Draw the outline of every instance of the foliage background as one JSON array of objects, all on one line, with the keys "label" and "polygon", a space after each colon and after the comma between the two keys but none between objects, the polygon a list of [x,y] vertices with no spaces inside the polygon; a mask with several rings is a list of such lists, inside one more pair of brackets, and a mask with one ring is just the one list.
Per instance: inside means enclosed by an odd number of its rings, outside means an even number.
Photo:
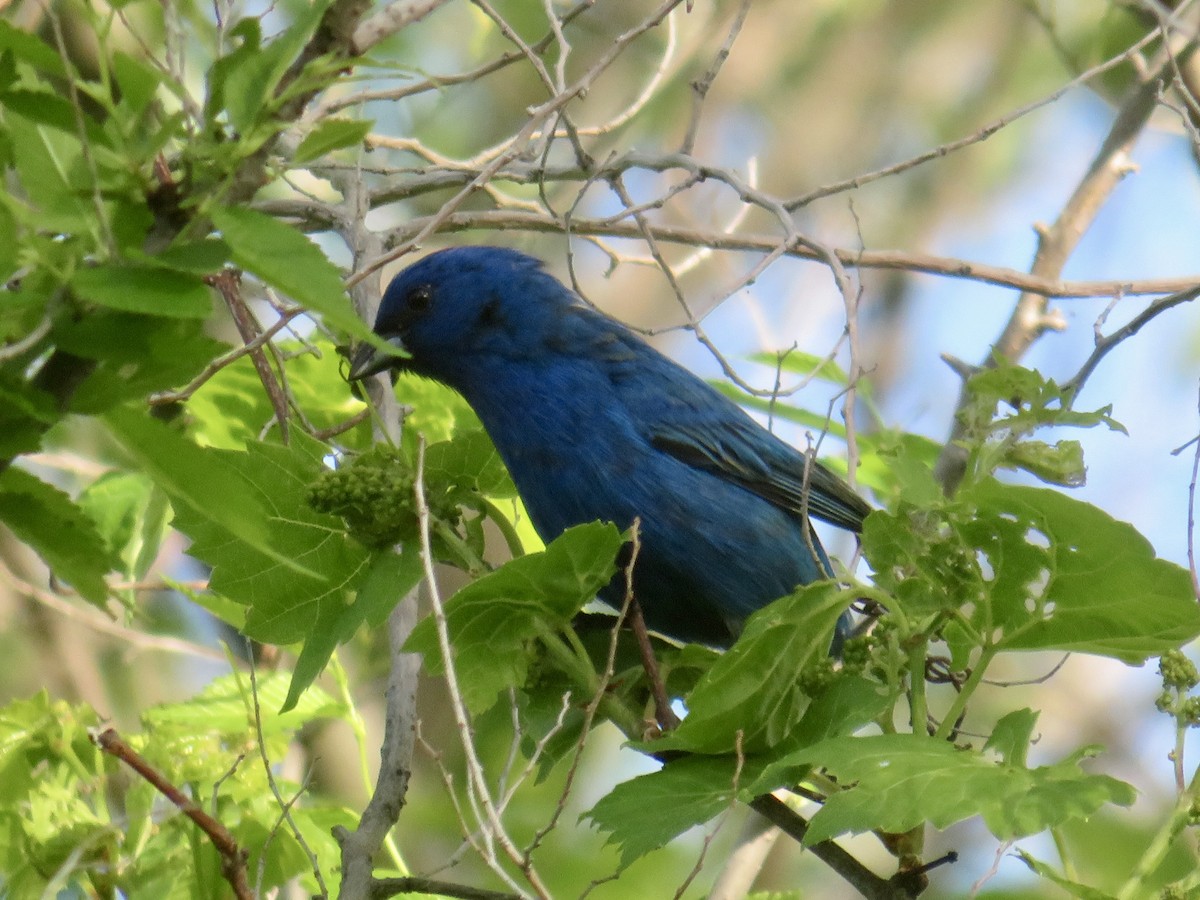
[{"label": "foliage background", "polygon": [[[165,764],[178,754],[206,764],[177,772],[180,783],[212,784],[253,741],[239,693],[194,698],[247,652],[225,623],[243,620],[174,530],[162,532],[167,500],[142,480],[100,479],[187,456],[149,425],[115,409],[146,409],[146,397],[186,385],[211,359],[254,336],[247,309],[268,327],[295,302],[323,315],[330,338],[302,316],[280,334],[284,355],[315,341],[323,356],[271,357],[291,431],[316,467],[326,450],[302,432],[353,450],[370,442],[369,422],[334,437],[326,432],[362,410],[338,376],[333,342],[360,335],[325,268],[245,208],[304,231],[348,275],[362,309],[411,250],[487,239],[535,252],[603,309],[637,326],[696,371],[771,393],[777,373],[761,350],[835,356],[867,400],[843,406],[843,384],[818,378],[784,403],[813,414],[778,428],[797,445],[852,410],[863,435],[891,428],[943,442],[950,436],[962,378],[939,355],[980,363],[1005,325],[1038,241],[1033,225],[1058,218],[1138,82],[1129,60],[1077,83],[1076,77],[1162,29],[1186,41],[1191,5],[1022,2],[663,4],[395,3],[377,10],[299,5],[134,3],[7,3],[0,50],[6,190],[0,212],[5,381],[5,455],[74,498],[124,554],[91,597],[86,595],[87,539],[70,530],[70,511],[29,524],[29,485],[6,483],[3,512],[5,697],[17,732],[77,748],[80,766],[105,770],[79,730],[98,716],[149,737],[143,750]],[[1174,722],[1152,708],[1162,685],[1152,668],[1075,655],[1048,681],[978,694],[981,722],[1025,705],[1041,710],[1031,761],[1050,763],[1091,742],[1107,748],[1088,770],[1113,774],[1138,788],[1138,802],[1066,826],[1057,843],[1083,881],[1114,894],[1163,824],[1176,790]],[[1186,302],[1155,317],[1102,360],[1077,400],[1080,410],[1108,405],[1130,434],[1079,430],[1090,477],[1074,494],[1137,526],[1163,558],[1187,567],[1196,421],[1196,313]],[[295,711],[276,719],[296,655],[267,647],[265,743],[292,783],[311,782],[303,825],[323,861],[336,857],[328,826],[352,823],[365,805],[380,734],[389,649],[377,610]],[[1148,282],[1163,296],[1197,284],[1194,104],[1186,90],[1164,91],[1137,138],[1130,174],[1098,198],[1095,222],[1049,280]],[[563,819],[539,853],[555,896],[575,895],[617,867],[618,853],[579,814],[649,762],[602,729],[588,742]],[[36,836],[64,890],[80,891],[87,855],[120,820],[74,798],[78,774],[54,768],[33,809],[7,810],[5,859],[11,894],[45,886],[18,866]],[[186,422],[189,443],[232,450],[281,432],[259,374],[245,355],[180,405],[160,396],[153,406]],[[954,847],[964,858],[935,874],[928,896],[1057,896],[973,819],[930,838],[926,859]],[[931,161],[805,202],[784,218],[825,247],[898,252],[889,267],[849,267],[853,289],[842,293],[823,264],[786,257],[770,261],[729,248],[728,235],[782,235],[767,201],[793,199],[922,154]],[[1092,353],[1094,321],[1110,335],[1146,307],[1137,290],[1054,301],[1063,331],[1027,327],[1025,365],[1066,383]],[[671,896],[705,854],[690,896],[705,892],[735,848],[746,809],[735,810],[708,844],[709,827],[641,860],[593,896]],[[438,870],[461,844],[460,823],[430,753],[420,753],[394,843],[413,872]],[[213,853],[146,788],[133,789],[148,848],[172,833],[210,875],[179,891],[222,891]],[[766,861],[757,886],[827,897],[848,889],[814,858],[782,843]],[[97,361],[65,414],[27,393],[53,349]],[[275,807],[263,773],[245,762],[221,811],[247,835],[271,829]],[[464,765],[438,680],[421,687],[421,734],[452,773]],[[251,508],[230,477],[233,457],[191,470],[196,504],[226,503],[227,528]],[[522,788],[505,818],[521,836],[536,831],[563,792],[563,769]],[[418,429],[445,440],[466,413],[443,395],[408,384]],[[922,270],[918,254],[1009,268],[999,284]],[[476,721],[481,756],[493,770],[506,759],[506,712]],[[1022,681],[1047,674],[1060,654],[1003,656],[991,677]],[[542,103],[570,113],[550,145],[522,130]],[[389,10],[395,18],[357,45],[319,23],[352,23]],[[708,166],[705,180],[675,196],[687,168],[664,171],[682,147]],[[644,202],[652,227],[687,231],[681,244],[658,245],[624,208]],[[627,164],[618,188],[581,171],[576,146],[598,164]],[[846,843],[869,867],[887,871],[888,856],[870,835]],[[200,283],[213,258],[248,272],[241,285]],[[466,853],[451,879],[497,886],[475,854]],[[140,889],[150,895],[172,861],[149,855]],[[1045,836],[1020,842],[1036,858],[1054,858],[1055,841]],[[303,870],[301,849],[287,843],[279,870]],[[25,699],[40,690],[76,711]],[[867,446],[862,478],[880,488]],[[490,532],[489,558],[503,559],[503,540]],[[183,246],[169,266],[144,260]],[[499,58],[510,63],[485,76],[470,73]],[[213,223],[229,249],[203,243]],[[855,555],[851,542],[830,538],[844,560]],[[590,80],[584,97],[564,90],[581,77]],[[5,776],[27,786],[11,756]],[[715,74],[701,103],[693,84]],[[1188,84],[1187,56],[1171,80]]]}]

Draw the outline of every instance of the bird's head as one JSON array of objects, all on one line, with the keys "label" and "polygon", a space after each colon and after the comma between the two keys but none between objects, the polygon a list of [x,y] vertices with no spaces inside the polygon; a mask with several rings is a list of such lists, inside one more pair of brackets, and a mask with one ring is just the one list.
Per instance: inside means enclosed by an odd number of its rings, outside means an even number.
[{"label": "bird's head", "polygon": [[397,274],[385,291],[373,330],[377,335],[407,355],[401,357],[365,344],[355,353],[348,376],[352,382],[391,368],[416,372],[454,385],[454,373],[471,364],[472,359],[487,353],[507,353],[526,344],[548,317],[574,302],[574,298],[560,283],[542,269],[541,261],[514,250],[487,246],[448,248],[425,257]]}]

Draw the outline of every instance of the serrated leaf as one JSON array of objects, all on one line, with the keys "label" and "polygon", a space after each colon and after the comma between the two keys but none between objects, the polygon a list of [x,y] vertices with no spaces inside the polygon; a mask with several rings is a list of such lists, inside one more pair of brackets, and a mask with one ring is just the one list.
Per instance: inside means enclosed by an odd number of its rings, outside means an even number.
[{"label": "serrated leaf", "polygon": [[[530,657],[525,645],[545,627],[563,624],[611,580],[616,571],[615,558],[624,538],[612,524],[592,523],[568,529],[541,552],[519,557],[462,589],[446,603],[445,609],[459,684],[469,709],[479,713],[492,705],[501,691],[524,683]],[[443,670],[434,622],[428,617],[416,626],[404,649],[425,654],[427,666],[435,673]]]},{"label": "serrated leaf", "polygon": [[21,469],[10,466],[0,474],[0,520],[20,539],[40,556],[54,575],[69,584],[84,598],[103,609],[108,598],[108,588],[103,576],[112,568],[113,558],[93,521],[63,492]]},{"label": "serrated leaf", "polygon": [[340,606],[329,604],[323,605],[318,619],[307,636],[292,673],[291,683],[281,711],[285,712],[294,707],[303,693],[322,672],[337,645],[347,642],[362,624],[367,623],[379,628],[394,605],[419,583],[424,573],[419,555],[415,552],[400,554],[387,550],[374,553],[356,581],[348,586],[355,594],[353,602]]},{"label": "serrated leaf", "polygon": [[[148,728],[174,727],[206,734],[215,732],[240,734],[254,729],[253,701],[249,692],[249,681],[244,676],[226,675],[215,680],[196,696],[183,702],[154,707],[142,715]],[[290,732],[314,718],[339,716],[345,708],[319,688],[311,688],[290,712],[273,713],[281,707],[287,688],[286,673],[265,673],[256,678],[264,736]]]},{"label": "serrated leaf", "polygon": [[619,845],[622,869],[648,853],[661,847],[690,828],[705,823],[730,807],[735,799],[735,760],[724,757],[714,758],[692,757],[670,762],[659,771],[640,776],[619,784],[583,815],[609,834],[607,842]]},{"label": "serrated leaf", "polygon": [[800,720],[809,700],[798,685],[802,671],[828,654],[835,622],[855,596],[832,583],[825,582],[806,586],[754,613],[747,621],[742,636],[701,679],[687,698],[688,715],[677,729],[654,743],[656,749],[677,749],[703,753],[731,753],[738,745],[744,753],[756,753],[780,743]]},{"label": "serrated leaf", "polygon": [[[991,561],[999,580],[1007,562],[1018,551],[1018,540],[1044,560],[1044,570],[1034,562],[1021,564],[1020,575],[1008,583],[1009,604],[1000,617],[1007,625],[999,646],[1005,649],[1051,649],[1098,654],[1136,663],[1183,644],[1200,634],[1200,606],[1193,595],[1190,573],[1178,566],[1155,557],[1151,544],[1131,525],[1118,521],[1096,507],[1048,489],[1013,486],[985,480],[966,492],[981,512],[974,536],[981,549],[1010,548],[1005,556]],[[1005,545],[995,545],[992,539],[1001,531],[1011,532]]]},{"label": "serrated leaf", "polygon": [[355,313],[345,293],[339,272],[314,243],[298,231],[270,216],[249,209],[217,207],[211,211],[211,216],[237,264],[322,317],[329,326],[340,329],[359,339],[379,342],[372,332]]},{"label": "serrated leaf", "polygon": [[301,163],[315,159],[337,149],[361,143],[374,125],[373,121],[338,119],[329,119],[322,122],[304,137],[294,154],[294,162]]},{"label": "serrated leaf", "polygon": [[[282,566],[259,547],[233,540],[227,524],[194,507],[176,512],[176,527],[194,540],[188,553],[213,567],[210,589],[249,607],[243,631],[251,638],[282,645],[299,641],[311,635],[315,626],[349,604],[355,587],[367,569],[371,552],[347,535],[341,521],[332,515],[317,512],[308,505],[308,486],[323,469],[324,444],[297,432],[288,447],[263,442],[250,444],[245,452],[208,449],[214,464],[222,468],[228,481],[238,483],[256,499],[262,524],[270,529],[272,551],[292,561],[290,569]],[[319,573],[320,577],[309,577],[308,572]]]},{"label": "serrated leaf", "polygon": [[231,474],[229,460],[220,456],[218,451],[202,449],[140,411],[119,406],[106,414],[105,421],[114,437],[140,465],[142,469],[172,500],[177,517],[190,512],[224,534],[226,544],[231,536],[239,541],[226,551],[234,554],[244,550],[261,566],[264,558],[274,563],[270,570],[280,573],[285,570],[309,582],[323,585],[327,579],[277,547],[274,534],[279,524],[262,503],[255,485]]},{"label": "serrated leaf", "polygon": [[912,734],[889,734],[831,739],[789,755],[781,764],[820,765],[848,787],[833,794],[812,820],[804,842],[809,845],[844,834],[878,830],[901,833],[927,822],[938,829],[978,814],[997,839],[1006,840],[1033,834],[1075,818],[1086,818],[1106,803],[1128,806],[1135,800],[1134,788],[1109,776],[1087,774],[1078,767],[1079,755],[1056,764],[1032,769],[994,761],[976,751],[958,749],[947,742]]},{"label": "serrated leaf", "polygon": [[861,677],[844,675],[836,678],[824,692],[809,704],[800,721],[775,751],[784,762],[768,761],[757,780],[743,786],[743,797],[762,794],[780,787],[794,784],[808,768],[807,764],[798,766],[789,764],[785,755],[793,750],[811,746],[821,741],[850,734],[881,716],[893,701],[886,690],[878,684]]},{"label": "serrated leaf", "polygon": [[204,319],[211,314],[213,307],[210,291],[199,278],[178,271],[133,265],[104,264],[78,270],[71,279],[71,287],[80,297],[106,307],[122,311],[177,318]]}]

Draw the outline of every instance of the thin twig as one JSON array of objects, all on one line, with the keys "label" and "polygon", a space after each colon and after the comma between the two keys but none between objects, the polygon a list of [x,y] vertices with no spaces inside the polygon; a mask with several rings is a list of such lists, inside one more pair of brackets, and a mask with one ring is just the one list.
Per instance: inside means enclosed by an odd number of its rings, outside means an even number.
[{"label": "thin twig", "polygon": [[123,762],[168,799],[199,827],[216,849],[220,858],[222,875],[230,885],[238,900],[252,900],[253,894],[247,881],[247,865],[248,855],[225,826],[210,815],[198,804],[173,785],[143,757],[123,740],[114,728],[106,728],[98,732],[90,732],[89,737],[102,750]]}]

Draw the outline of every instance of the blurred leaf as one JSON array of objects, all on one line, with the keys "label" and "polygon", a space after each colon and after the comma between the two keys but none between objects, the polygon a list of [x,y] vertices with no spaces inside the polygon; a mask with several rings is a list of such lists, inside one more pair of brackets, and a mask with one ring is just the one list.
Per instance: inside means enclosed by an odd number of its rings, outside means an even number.
[{"label": "blurred leaf", "polygon": [[87,137],[90,151],[95,152],[96,148],[109,145],[109,139],[103,130],[65,97],[49,91],[14,89],[0,93],[0,104],[30,121],[52,128],[77,138],[82,127]]},{"label": "blurred leaf", "polygon": [[64,493],[21,469],[10,466],[0,473],[0,521],[42,558],[54,575],[71,585],[86,600],[103,609],[108,599],[108,587],[103,577],[112,569],[113,559],[93,520]]},{"label": "blurred leaf", "polygon": [[768,367],[810,378],[821,380],[840,386],[846,386],[849,381],[848,375],[833,359],[822,357],[793,348],[781,353],[756,353],[750,357],[753,361]]},{"label": "blurred leaf", "polygon": [[337,149],[361,143],[374,125],[373,121],[337,119],[329,119],[322,122],[304,137],[294,155],[294,162],[301,163],[315,159]]},{"label": "blurred leaf", "polygon": [[686,700],[688,715],[676,730],[653,743],[656,750],[675,749],[704,753],[729,753],[739,746],[744,753],[757,753],[782,742],[801,719],[809,699],[800,688],[800,676],[807,667],[828,656],[834,624],[856,595],[828,581],[806,586],[754,613],[747,621],[741,637],[702,678]]},{"label": "blurred leaf", "polygon": [[120,104],[137,115],[145,110],[152,100],[162,80],[162,76],[148,64],[139,59],[117,49],[112,55],[112,71],[120,91]]},{"label": "blurred leaf", "polygon": [[62,58],[56,50],[29,32],[19,29],[4,19],[0,19],[0,50],[11,51],[16,58],[29,64],[41,72],[57,77],[65,77],[67,73]]},{"label": "blurred leaf", "polygon": [[207,335],[199,321],[104,311],[99,311],[55,330],[53,336],[59,347],[83,358],[95,360],[99,363],[71,399],[71,412],[97,414],[130,399],[143,400],[152,393],[184,386],[213,359],[227,351],[229,347]]},{"label": "blurred leaf", "polygon": [[977,814],[1000,841],[1037,833],[1073,818],[1086,818],[1107,802],[1128,806],[1135,800],[1134,788],[1109,776],[1085,774],[1078,765],[1086,750],[1053,765],[1031,769],[1009,763],[998,763],[975,751],[958,749],[948,742],[913,734],[887,734],[862,737],[837,737],[791,754],[785,763],[819,765],[848,787],[831,795],[812,819],[804,844],[809,845],[844,834],[879,830],[902,833],[926,822],[940,829]]},{"label": "blurred leaf", "polygon": [[[224,733],[241,735],[254,730],[254,714],[248,679],[243,675],[226,675],[215,680],[196,696],[184,701],[151,708],[142,715],[149,730],[169,727],[200,733]],[[311,688],[291,712],[272,712],[281,708],[287,689],[286,673],[262,673],[256,678],[264,735],[289,734],[301,725],[315,718],[335,717],[344,713],[344,707],[319,688]]]},{"label": "blurred leaf", "polygon": [[169,511],[161,493],[155,489],[152,481],[140,473],[113,471],[102,475],[86,488],[79,498],[79,505],[96,523],[111,553],[124,563],[122,571],[126,578],[136,580],[143,577],[157,555],[169,518]]},{"label": "blurred leaf", "polygon": [[791,405],[785,400],[772,401],[768,398],[754,396],[746,393],[736,386],[720,379],[710,383],[720,392],[743,407],[769,415],[778,420],[799,424],[811,430],[815,433],[828,434],[841,439],[845,437],[845,426],[825,415],[820,415]]},{"label": "blurred leaf", "polygon": [[67,233],[98,236],[97,209],[87,198],[91,197],[90,176],[84,164],[82,147],[75,136],[40,126],[10,111],[5,111],[4,119],[21,185],[32,204],[39,228]]},{"label": "blurred leaf", "polygon": [[71,286],[81,297],[103,306],[123,311],[178,318],[205,319],[212,313],[213,305],[211,293],[201,280],[181,272],[133,265],[115,265],[103,264],[78,270],[71,279]]},{"label": "blurred leaf", "polygon": [[218,271],[231,259],[231,250],[223,240],[210,237],[201,240],[176,243],[159,253],[145,258],[158,266],[198,275],[207,275]]},{"label": "blurred leaf", "polygon": [[328,326],[342,330],[357,338],[378,343],[378,339],[355,313],[345,293],[339,272],[314,243],[297,230],[270,216],[249,209],[217,207],[211,211],[212,220],[230,249],[235,262],[308,309],[321,315]]},{"label": "blurred leaf", "polygon": [[[615,558],[625,539],[612,524],[592,523],[568,529],[542,551],[517,558],[463,588],[444,605],[459,685],[468,708],[474,713],[488,709],[504,689],[523,684],[531,660],[525,645],[539,634],[542,628],[562,625],[610,581],[616,571]],[[418,623],[404,649],[425,654],[427,670],[439,674],[443,669],[434,620],[430,616]]]},{"label": "blurred leaf", "polygon": [[608,842],[620,846],[620,864],[623,868],[642,856],[663,846],[690,828],[705,823],[733,805],[736,793],[735,774],[736,762],[730,758],[685,757],[668,763],[660,770],[620,783],[585,814],[600,829],[609,833]]}]

